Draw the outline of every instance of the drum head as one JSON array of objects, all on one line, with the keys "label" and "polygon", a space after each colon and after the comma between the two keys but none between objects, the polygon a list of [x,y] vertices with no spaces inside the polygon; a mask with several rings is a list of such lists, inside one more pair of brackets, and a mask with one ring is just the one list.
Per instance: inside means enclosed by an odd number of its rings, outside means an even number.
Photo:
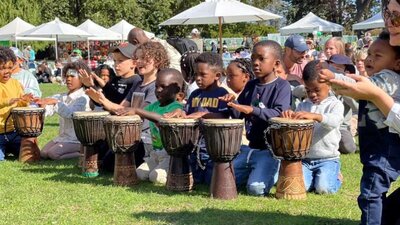
[{"label": "drum head", "polygon": [[75,112],[73,113],[73,117],[94,117],[99,116],[99,117],[103,116],[107,116],[111,114],[110,113],[106,111],[78,111],[80,112]]},{"label": "drum head", "polygon": [[303,120],[298,120],[287,118],[277,117],[273,117],[275,118],[270,118],[269,122],[270,121],[272,123],[289,124],[305,124],[314,123],[314,121],[313,120],[309,120],[301,119]]},{"label": "drum head", "polygon": [[198,120],[196,119],[192,119],[176,118],[161,118],[159,122],[161,124],[171,124],[169,123],[178,124],[194,124],[198,122]]},{"label": "drum head", "polygon": [[15,107],[14,109],[13,107],[11,111],[43,111],[44,109],[45,108],[33,107]]},{"label": "drum head", "polygon": [[127,122],[136,122],[141,121],[140,115],[139,117],[138,115],[124,116],[111,115],[104,118],[104,120],[105,122],[110,121]]},{"label": "drum head", "polygon": [[203,119],[202,122],[204,124],[243,124],[244,122],[243,120],[237,119]]}]

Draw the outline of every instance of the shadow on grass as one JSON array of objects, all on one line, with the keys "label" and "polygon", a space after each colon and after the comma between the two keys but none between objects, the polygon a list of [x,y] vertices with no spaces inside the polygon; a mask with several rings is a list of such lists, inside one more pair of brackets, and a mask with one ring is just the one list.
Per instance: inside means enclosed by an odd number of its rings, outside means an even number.
[{"label": "shadow on grass", "polygon": [[190,224],[206,225],[217,224],[243,224],[248,225],[252,224],[275,225],[346,225],[357,225],[358,221],[347,219],[326,218],[306,215],[302,215],[296,216],[278,212],[261,212],[233,210],[227,210],[206,208],[195,212],[191,211],[169,212],[155,212],[149,211],[137,213],[133,213],[133,217],[140,219],[148,219],[157,222],[163,222],[167,224],[183,225]]},{"label": "shadow on grass", "polygon": [[49,127],[58,127],[61,125],[58,123],[53,123],[49,122],[51,123],[47,122],[46,122],[44,126]]}]

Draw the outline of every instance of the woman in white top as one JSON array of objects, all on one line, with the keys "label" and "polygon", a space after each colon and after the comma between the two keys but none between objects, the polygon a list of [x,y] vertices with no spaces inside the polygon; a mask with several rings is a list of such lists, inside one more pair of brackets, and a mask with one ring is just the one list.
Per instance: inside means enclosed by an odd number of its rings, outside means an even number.
[{"label": "woman in white top", "polygon": [[78,71],[80,69],[85,69],[90,75],[91,71],[83,61],[77,61],[72,63],[68,63],[64,68],[62,75],[68,89],[68,93],[59,94],[55,95],[50,98],[46,98],[39,101],[38,104],[46,109],[46,116],[50,116],[56,113],[60,116],[59,121],[59,135],[45,145],[41,152],[42,158],[48,158],[56,160],[79,157],[80,143],[77,139],[73,126],[72,117],[73,112],[80,111],[90,111],[89,98],[85,93],[84,87],[80,79]]}]

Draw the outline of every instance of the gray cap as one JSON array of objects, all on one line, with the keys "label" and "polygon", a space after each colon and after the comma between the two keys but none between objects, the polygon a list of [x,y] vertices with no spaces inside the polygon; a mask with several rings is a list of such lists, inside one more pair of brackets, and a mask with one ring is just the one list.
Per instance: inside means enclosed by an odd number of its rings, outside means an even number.
[{"label": "gray cap", "polygon": [[126,57],[132,59],[133,57],[134,51],[136,50],[136,46],[133,45],[127,42],[122,42],[118,47],[113,50],[113,52],[119,52]]}]

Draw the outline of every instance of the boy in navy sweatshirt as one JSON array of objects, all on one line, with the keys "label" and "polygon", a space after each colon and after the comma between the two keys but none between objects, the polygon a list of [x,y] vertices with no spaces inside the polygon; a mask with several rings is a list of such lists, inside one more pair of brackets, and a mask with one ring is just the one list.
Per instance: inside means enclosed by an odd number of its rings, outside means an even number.
[{"label": "boy in navy sweatshirt", "polygon": [[282,112],[290,108],[291,100],[291,91],[289,82],[279,77],[275,71],[282,62],[282,48],[276,41],[261,41],[254,46],[251,58],[252,58],[254,73],[257,79],[248,82],[237,101],[233,101],[234,97],[229,94],[220,99],[227,101],[229,106],[231,107],[232,117],[237,118],[245,118],[246,133],[249,141],[249,146],[242,145],[240,153],[233,161],[237,186],[246,184],[248,193],[254,195],[263,195],[268,194],[278,176],[276,176],[279,166],[279,161],[273,157],[265,142],[264,132],[268,126],[268,119],[280,116]]}]

